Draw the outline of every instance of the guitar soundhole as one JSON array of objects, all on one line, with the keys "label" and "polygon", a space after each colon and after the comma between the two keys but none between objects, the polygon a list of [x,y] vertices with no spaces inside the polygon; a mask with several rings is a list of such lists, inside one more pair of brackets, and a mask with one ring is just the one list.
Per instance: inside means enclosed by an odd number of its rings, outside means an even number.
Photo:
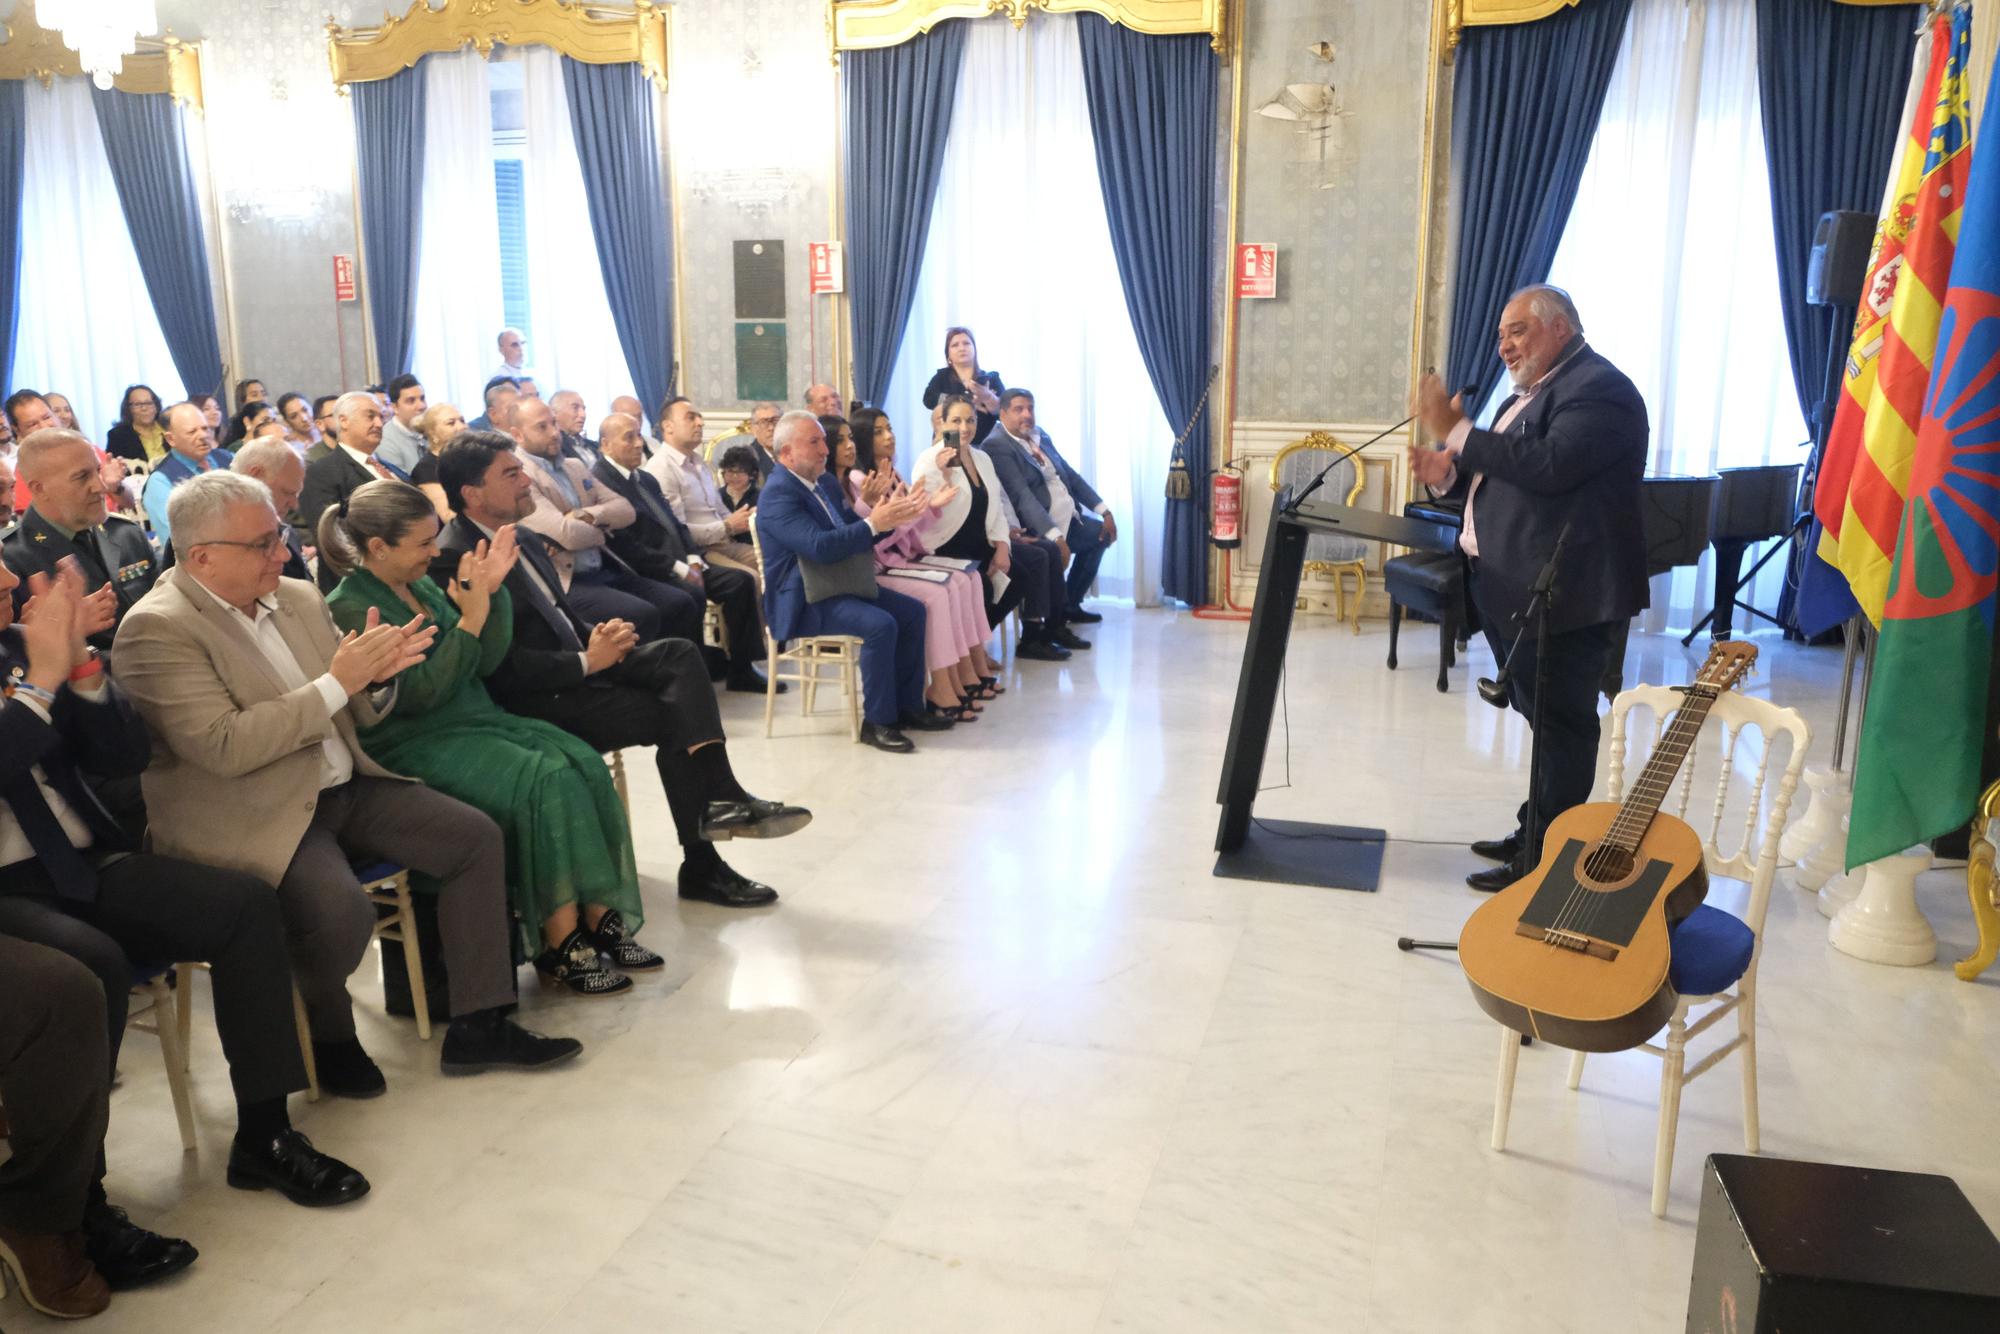
[{"label": "guitar soundhole", "polygon": [[1615,884],[1628,878],[1634,870],[1635,860],[1632,851],[1612,845],[1601,845],[1591,851],[1584,860],[1583,871],[1589,879],[1600,884]]}]

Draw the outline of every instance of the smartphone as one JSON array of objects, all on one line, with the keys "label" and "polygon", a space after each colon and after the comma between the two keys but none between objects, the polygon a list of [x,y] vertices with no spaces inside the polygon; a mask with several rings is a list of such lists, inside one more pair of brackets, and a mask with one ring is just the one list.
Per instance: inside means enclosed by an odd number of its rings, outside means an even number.
[{"label": "smartphone", "polygon": [[959,446],[961,432],[956,429],[949,429],[942,432],[942,440],[945,445],[954,449]]}]

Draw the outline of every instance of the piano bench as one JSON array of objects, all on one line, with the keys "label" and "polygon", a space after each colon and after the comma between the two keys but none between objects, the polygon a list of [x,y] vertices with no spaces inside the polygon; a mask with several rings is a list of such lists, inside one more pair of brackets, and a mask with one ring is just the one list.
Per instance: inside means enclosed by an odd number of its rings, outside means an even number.
[{"label": "piano bench", "polygon": [[1387,560],[1383,567],[1383,580],[1391,600],[1387,665],[1392,671],[1397,667],[1399,630],[1405,610],[1438,622],[1440,629],[1440,658],[1436,685],[1439,692],[1448,692],[1448,669],[1455,665],[1455,650],[1466,622],[1463,560],[1455,553],[1413,552]]}]

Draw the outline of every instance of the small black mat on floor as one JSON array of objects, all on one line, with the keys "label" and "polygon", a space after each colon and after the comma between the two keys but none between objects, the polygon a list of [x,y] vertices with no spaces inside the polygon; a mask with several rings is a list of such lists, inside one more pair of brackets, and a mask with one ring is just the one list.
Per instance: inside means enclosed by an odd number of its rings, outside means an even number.
[{"label": "small black mat on floor", "polygon": [[1241,848],[1218,853],[1213,873],[1217,877],[1369,892],[1378,890],[1386,830],[1253,817]]}]

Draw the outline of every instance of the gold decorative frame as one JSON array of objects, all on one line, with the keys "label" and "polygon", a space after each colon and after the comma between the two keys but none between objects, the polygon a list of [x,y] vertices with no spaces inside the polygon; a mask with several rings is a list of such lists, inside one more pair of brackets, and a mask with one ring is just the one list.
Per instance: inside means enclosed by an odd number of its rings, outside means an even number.
[{"label": "gold decorative frame", "polygon": [[[1341,562],[1308,560],[1302,564],[1302,574],[1322,573],[1329,576],[1334,584],[1335,620],[1348,619],[1355,634],[1359,635],[1361,613],[1367,586],[1367,572],[1365,559]],[[1314,431],[1302,439],[1286,445],[1272,457],[1269,467],[1269,489],[1275,493],[1282,487],[1281,471],[1284,461],[1294,454],[1312,450],[1332,452],[1344,449],[1343,443],[1324,431]],[[1351,461],[1355,466],[1354,483],[1342,499],[1343,504],[1352,506],[1365,490],[1367,482],[1367,463],[1358,452],[1341,461]],[[1352,614],[1347,610],[1344,575],[1353,575],[1356,586]]]},{"label": "gold decorative frame", "polygon": [[[204,105],[199,48],[179,41],[169,30],[159,37],[140,37],[140,53],[124,57],[121,73],[114,78],[114,89],[135,94],[169,93],[179,104],[201,110]],[[10,19],[0,25],[0,80],[37,79],[46,86],[55,78],[84,76],[77,54],[65,45],[58,33],[41,27],[33,0],[19,0]]]},{"label": "gold decorative frame", "polygon": [[1993,819],[2000,811],[2000,781],[1984,789],[1972,825],[1967,874],[1967,890],[1978,933],[1978,942],[1974,952],[1954,964],[1954,973],[1960,980],[1973,981],[2000,957],[2000,878],[1996,878],[1996,849],[1991,837]]},{"label": "gold decorative frame", "polygon": [[[1549,16],[1564,8],[1575,8],[1583,0],[1446,0],[1448,28],[1447,50],[1455,50],[1462,28],[1469,26],[1507,25],[1532,22]],[[1911,0],[1828,0],[1832,2],[1865,7],[1909,3]]]},{"label": "gold decorative frame", "polygon": [[1111,22],[1151,35],[1207,33],[1216,52],[1224,51],[1227,0],[828,0],[828,27],[834,51],[891,47],[913,38],[945,20],[955,18],[977,19],[993,14],[1006,14],[1017,28],[1024,24],[1030,9],[1052,13],[1096,13]]},{"label": "gold decorative frame", "polygon": [[651,0],[636,0],[633,10],[606,10],[582,0],[448,0],[442,9],[432,10],[425,0],[414,0],[402,17],[387,17],[379,27],[344,29],[330,21],[326,25],[330,63],[335,87],[342,90],[354,83],[382,80],[416,64],[426,54],[454,52],[469,45],[488,57],[496,45],[542,45],[589,64],[637,63],[658,88],[665,89],[668,75],[668,21],[665,9]]}]

